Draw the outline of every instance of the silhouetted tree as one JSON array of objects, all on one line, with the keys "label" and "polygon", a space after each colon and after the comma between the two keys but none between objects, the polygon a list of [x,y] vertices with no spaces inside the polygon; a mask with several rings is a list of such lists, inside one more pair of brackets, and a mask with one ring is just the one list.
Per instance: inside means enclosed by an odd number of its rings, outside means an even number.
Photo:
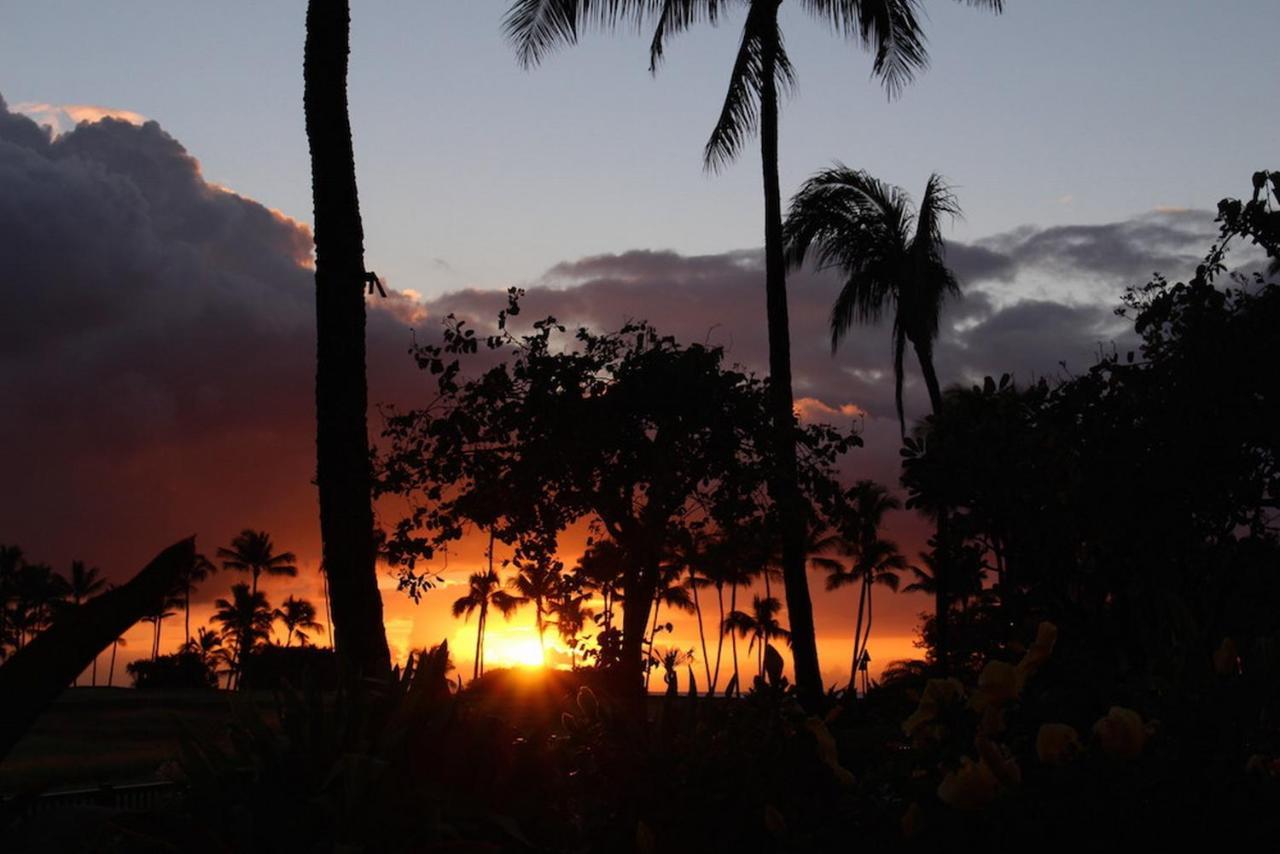
[{"label": "silhouetted tree", "polygon": [[[784,229],[788,261],[797,266],[813,250],[820,268],[835,268],[845,281],[831,312],[831,340],[833,352],[854,322],[875,322],[892,306],[895,400],[903,437],[906,431],[902,396],[905,346],[910,342],[918,358],[935,417],[941,412],[944,400],[933,362],[933,347],[938,334],[942,305],[949,296],[960,293],[956,278],[946,264],[941,227],[944,217],[960,215],[959,207],[949,188],[937,174],[931,175],[916,212],[905,192],[864,173],[839,164],[808,179],[793,199]],[[946,665],[947,580],[945,571],[938,576],[935,604],[941,664]],[[946,506],[934,507],[940,542],[948,543]]]},{"label": "silhouetted tree", "polygon": [[117,649],[120,646],[127,646],[126,639],[122,636],[118,636],[111,642],[111,654],[109,663],[107,687],[112,687],[113,683]]},{"label": "silhouetted tree", "polygon": [[[770,491],[779,508],[788,612],[793,628],[797,688],[805,706],[816,708],[823,694],[803,547],[805,520],[797,466],[780,187],[778,175],[778,117],[780,96],[795,84],[793,70],[785,50],[777,15],[782,0],[744,0],[746,19],[722,111],[703,152],[707,169],[720,169],[736,159],[750,134],[759,131],[763,177],[765,249],[771,414],[775,449],[770,472]],[[715,24],[728,4],[719,0],[656,3],[640,0],[601,3],[585,0],[515,0],[506,18],[505,28],[525,66],[536,65],[552,48],[576,42],[580,29],[591,24],[611,28],[621,24],[653,22],[654,32],[650,48],[650,68],[656,71],[668,39],[700,22]],[[892,95],[928,62],[914,0],[808,0],[803,4],[819,21],[874,52],[873,74],[883,80]],[[1003,0],[966,0],[1000,12]]]},{"label": "silhouetted tree", "polygon": [[516,558],[513,562],[517,573],[508,580],[508,585],[518,598],[521,604],[528,603],[533,605],[535,610],[535,624],[539,639],[542,663],[546,664],[545,632],[547,615],[563,583],[561,578],[563,563],[545,556],[534,559]]},{"label": "silhouetted tree", "polygon": [[451,611],[455,617],[465,616],[468,620],[471,614],[478,611],[477,638],[473,676],[475,680],[484,673],[484,638],[490,606],[496,608],[507,620],[517,610],[520,599],[501,589],[501,580],[492,567],[488,571],[472,573],[468,582],[468,592],[454,601]]},{"label": "silhouetted tree", "polygon": [[223,643],[229,646],[232,652],[231,672],[228,678],[228,688],[238,686],[246,658],[257,646],[269,638],[273,621],[272,610],[265,594],[260,591],[251,591],[247,584],[237,583],[232,586],[230,599],[219,598],[215,602],[215,611],[210,621],[219,626]]},{"label": "silhouetted tree", "polygon": [[743,638],[750,637],[748,652],[755,650],[758,657],[758,678],[764,679],[765,671],[765,649],[769,641],[780,638],[791,641],[791,633],[783,627],[777,618],[782,608],[781,602],[774,597],[753,596],[752,607],[749,612],[737,610],[731,611],[726,617],[722,627],[722,632],[731,632]]},{"label": "silhouetted tree", "polygon": [[302,646],[306,645],[310,637],[309,632],[324,632],[324,627],[316,621],[317,612],[315,606],[306,599],[290,596],[283,601],[281,608],[274,609],[273,618],[280,621],[286,629],[286,647],[290,647],[292,639],[296,636]]},{"label": "silhouetted tree", "polygon": [[153,661],[159,657],[162,628],[163,621],[175,615],[176,611],[170,609],[174,600],[166,598],[153,612],[143,617],[140,621],[148,623],[152,626],[152,645],[150,657]]},{"label": "silhouetted tree", "polygon": [[191,565],[184,570],[179,583],[184,614],[184,634],[188,645],[193,640],[190,628],[191,595],[197,585],[205,580],[219,568],[202,554],[197,554]]},{"label": "silhouetted tree", "polygon": [[295,565],[296,557],[293,552],[274,553],[275,547],[268,532],[246,529],[233,539],[229,547],[218,547],[217,556],[222,559],[222,568],[251,573],[252,581],[250,588],[251,593],[257,594],[259,576],[264,574],[275,577],[296,577],[299,571]]},{"label": "silhouetted tree", "polygon": [[859,588],[851,668],[850,695],[855,695],[856,680],[870,637],[873,612],[872,603],[873,586],[878,584],[896,591],[899,584],[899,573],[907,568],[906,560],[895,543],[879,536],[885,514],[902,506],[883,485],[867,480],[860,480],[846,492],[844,501],[845,515],[837,521],[837,533],[828,538],[828,544],[851,561],[848,565],[838,559],[820,558],[814,562],[827,572],[826,588],[830,591],[856,584]]},{"label": "silhouetted tree", "polygon": [[[510,308],[500,316],[500,333],[486,339],[486,349],[510,349],[511,360],[463,381],[460,357],[479,350],[473,332],[454,318],[447,319],[443,346],[425,345],[415,351],[420,365],[436,376],[439,395],[423,410],[389,414],[385,434],[390,441],[381,469],[382,489],[414,497],[412,516],[398,522],[387,552],[402,565],[402,583],[412,588],[417,582],[412,564],[490,513],[492,494],[503,496],[496,536],[506,543],[531,538],[550,551],[559,532],[580,519],[602,528],[621,563],[620,682],[642,688],[646,641],[664,562],[681,530],[694,521],[777,516],[765,489],[774,451],[768,419],[768,390],[760,380],[723,365],[723,350],[699,345],[684,347],[645,324],[629,324],[613,334],[578,329],[572,349],[562,349],[558,339],[565,331],[552,318],[534,323],[534,331],[518,338],[505,330],[506,319],[518,305],[519,292],[512,291]],[[805,497],[817,501],[838,489],[834,480],[836,458],[859,443],[858,436],[819,424],[798,430]],[[613,598],[606,594],[603,617],[608,632]]]},{"label": "silhouetted tree", "polygon": [[355,671],[367,677],[387,677],[391,667],[377,582],[367,418],[367,384],[365,360],[365,284],[378,282],[364,267],[362,224],[358,199],[346,87],[349,53],[349,4],[343,0],[309,0],[304,55],[304,109],[307,135],[311,154],[317,296],[316,451],[323,566],[333,588],[332,603],[335,648]]},{"label": "silhouetted tree", "polygon": [[[90,598],[105,589],[107,583],[98,568],[88,567],[83,561],[75,560],[71,564],[69,573],[66,578],[67,586],[67,597],[70,604],[77,607]],[[96,684],[97,656],[95,656],[92,666],[91,686]],[[73,685],[78,683],[78,677],[73,681]]]}]

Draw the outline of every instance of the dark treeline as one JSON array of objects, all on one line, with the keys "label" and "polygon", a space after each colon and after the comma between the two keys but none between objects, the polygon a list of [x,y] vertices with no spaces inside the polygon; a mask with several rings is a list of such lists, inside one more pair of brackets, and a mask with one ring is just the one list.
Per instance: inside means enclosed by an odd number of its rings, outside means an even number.
[{"label": "dark treeline", "polygon": [[[291,654],[295,664],[283,663],[272,642],[273,628],[279,626],[285,649],[308,647],[313,636],[327,631],[318,619],[316,607],[307,599],[288,595],[276,609],[257,587],[261,575],[296,577],[293,553],[277,553],[268,533],[247,529],[217,551],[218,564],[199,554],[179,571],[173,588],[138,620],[152,626],[148,656],[130,662],[126,668],[138,688],[240,688],[245,670],[261,670],[256,682],[269,688],[280,679],[266,673],[300,673],[302,668],[314,666],[327,673],[333,665],[313,653]],[[99,569],[74,560],[65,574],[56,572],[45,564],[29,562],[19,547],[0,545],[0,662],[9,657],[58,620],[112,587]],[[220,569],[248,573],[251,581],[231,584],[228,598],[217,598],[209,627],[199,626],[192,633],[191,604],[193,591]],[[126,645],[125,637],[119,637],[93,661],[86,684],[90,687],[116,685],[116,661],[119,648]],[[173,653],[161,654],[164,622],[180,614],[183,618],[184,638]],[[104,657],[104,674],[99,683],[99,658]],[[265,654],[272,659],[272,665],[257,664]]]}]

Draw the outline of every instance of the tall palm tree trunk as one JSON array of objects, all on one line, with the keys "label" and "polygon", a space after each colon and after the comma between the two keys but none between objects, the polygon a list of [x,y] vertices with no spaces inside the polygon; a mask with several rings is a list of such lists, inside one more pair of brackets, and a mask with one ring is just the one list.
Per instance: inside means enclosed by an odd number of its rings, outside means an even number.
[{"label": "tall palm tree trunk", "polygon": [[187,646],[191,644],[192,639],[190,631],[190,600],[192,584],[189,581],[185,586],[184,597],[184,628]]},{"label": "tall palm tree trunk", "polygon": [[855,688],[862,648],[862,635],[867,588],[865,580],[860,586],[857,612],[856,616],[852,660],[850,686],[851,690]]},{"label": "tall palm tree trunk", "polygon": [[[693,600],[698,627],[700,642],[703,655],[704,668],[709,686],[711,682],[711,665],[705,635],[702,610],[700,606],[700,601],[696,585],[691,584]],[[710,690],[714,691],[714,687]]]},{"label": "tall palm tree trunk", "polygon": [[91,687],[96,687],[97,670],[97,666],[98,656],[95,656],[92,664],[91,675]]},{"label": "tall palm tree trunk", "polygon": [[[781,525],[783,574],[798,697],[804,707],[813,711],[821,702],[822,688],[811,599],[808,588],[804,554],[805,524],[797,478],[794,404],[792,394],[789,329],[780,186],[778,174],[778,102],[775,74],[778,47],[775,36],[766,39],[763,54],[760,130],[765,209],[766,295],[767,308],[771,403],[775,446],[775,467],[770,478],[770,492],[778,507]],[[775,5],[770,33],[777,33]]]},{"label": "tall palm tree trunk", "polygon": [[367,420],[367,380],[365,372],[365,274],[362,223],[359,208],[346,89],[349,48],[349,7],[346,0],[309,0],[304,60],[304,112],[311,156],[316,248],[317,362],[316,387],[317,426],[317,470],[323,559],[333,585],[334,642],[339,655],[349,666],[351,676],[383,678],[390,674],[390,661],[377,582]]},{"label": "tall palm tree trunk", "polygon": [[926,341],[913,340],[913,347],[917,355],[918,360],[930,400],[932,413],[936,416],[940,414],[943,406],[943,400],[939,381],[932,358],[932,346]]},{"label": "tall palm tree trunk", "polygon": [[[709,679],[709,691],[711,695],[714,695],[718,680],[720,671],[723,646],[723,631],[718,632],[717,651],[713,674]],[[719,617],[719,626],[723,626],[725,615],[723,588],[723,584],[717,584],[717,594]]]},{"label": "tall palm tree trunk", "polygon": [[118,640],[112,643],[108,674],[107,687],[112,687],[113,685],[114,669],[118,644]]},{"label": "tall palm tree trunk", "polygon": [[[740,692],[740,676],[737,637],[736,631],[732,633],[731,641],[733,672],[733,685],[735,694]],[[736,582],[731,585],[730,608],[731,612],[736,611],[736,604],[737,584]],[[724,619],[722,615],[721,630],[723,636],[723,627]]]},{"label": "tall palm tree trunk", "polygon": [[[949,509],[944,507],[938,509],[937,528],[938,550],[935,574],[935,650],[939,665],[945,674],[949,668],[949,600],[947,584],[951,563],[949,532]],[[936,419],[942,412],[943,400],[940,385],[933,362],[932,348],[927,339],[916,339],[912,341],[930,399],[932,413]]]},{"label": "tall palm tree trunk", "polygon": [[535,601],[535,616],[536,628],[539,636],[540,652],[540,657],[542,666],[546,667],[545,624],[543,606],[541,597]]}]

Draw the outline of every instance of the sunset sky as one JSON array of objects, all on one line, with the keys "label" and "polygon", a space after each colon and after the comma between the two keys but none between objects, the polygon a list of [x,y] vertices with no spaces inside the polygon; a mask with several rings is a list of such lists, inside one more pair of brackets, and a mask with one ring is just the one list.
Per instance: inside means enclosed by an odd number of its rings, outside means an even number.
[{"label": "sunset sky", "polygon": [[[265,529],[301,559],[303,578],[265,586],[274,599],[297,591],[320,601],[313,451],[314,308],[309,263],[310,178],[300,102],[304,2],[83,2],[0,3],[0,273],[6,280],[0,314],[0,539],[60,568],[80,557],[122,581],[165,545],[194,531],[207,554],[245,527]],[[1211,212],[1219,197],[1246,194],[1251,171],[1274,166],[1280,122],[1272,97],[1280,78],[1276,0],[1013,1],[999,18],[950,2],[928,2],[932,68],[892,104],[869,78],[869,58],[784,3],[784,24],[800,87],[781,117],[783,195],[836,158],[918,194],[932,170],[952,180],[967,217],[950,229],[950,256],[967,294],[949,309],[937,359],[943,382],[968,382],[1009,371],[1020,380],[1088,368],[1100,348],[1126,347],[1125,327],[1112,312],[1121,291],[1157,272],[1184,277],[1215,235]],[[505,2],[353,2],[351,104],[369,267],[387,278],[394,298],[370,304],[370,382],[373,401],[415,403],[426,388],[405,353],[412,328],[431,336],[442,313],[492,319],[509,284],[529,286],[528,314],[608,327],[641,316],[683,339],[724,343],[732,360],[763,370],[765,354],[759,163],[751,151],[721,176],[703,173],[700,153],[722,99],[741,20],[678,37],[657,77],[648,74],[647,37],[592,34],[530,73],[520,69],[499,30]],[[858,330],[832,359],[824,324],[838,282],[807,270],[790,279],[796,391],[805,418],[848,421],[847,411],[865,412],[866,446],[847,459],[846,474],[897,484],[897,456],[888,329]],[[449,619],[446,609],[481,554],[471,541],[449,557],[446,588],[413,605],[386,580],[387,631],[395,654],[449,637],[461,671],[469,673],[474,626]],[[817,594],[820,647],[828,682],[846,677],[853,594]],[[908,654],[921,599],[884,597],[870,651],[879,663]],[[528,656],[533,636],[529,614],[504,631],[495,618],[491,664]],[[910,556],[921,547],[921,523],[902,512],[890,529]],[[199,623],[230,582],[219,575],[200,592]],[[908,412],[922,414],[925,394],[909,368]],[[134,656],[147,649],[145,626],[129,636]],[[165,624],[167,640],[178,641],[181,619]],[[31,119],[62,134],[51,141]],[[75,128],[76,120],[121,119]]]}]

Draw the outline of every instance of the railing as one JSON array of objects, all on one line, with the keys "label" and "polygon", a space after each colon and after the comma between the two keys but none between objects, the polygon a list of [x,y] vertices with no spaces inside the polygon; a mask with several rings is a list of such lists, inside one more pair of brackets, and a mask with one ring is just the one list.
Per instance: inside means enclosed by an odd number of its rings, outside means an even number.
[{"label": "railing", "polygon": [[166,781],[119,785],[103,785],[98,787],[47,793],[28,798],[20,796],[4,797],[3,802],[6,811],[12,809],[27,815],[43,814],[74,806],[93,806],[123,810],[138,810],[151,809],[177,800],[182,794],[182,787],[175,783]]}]

